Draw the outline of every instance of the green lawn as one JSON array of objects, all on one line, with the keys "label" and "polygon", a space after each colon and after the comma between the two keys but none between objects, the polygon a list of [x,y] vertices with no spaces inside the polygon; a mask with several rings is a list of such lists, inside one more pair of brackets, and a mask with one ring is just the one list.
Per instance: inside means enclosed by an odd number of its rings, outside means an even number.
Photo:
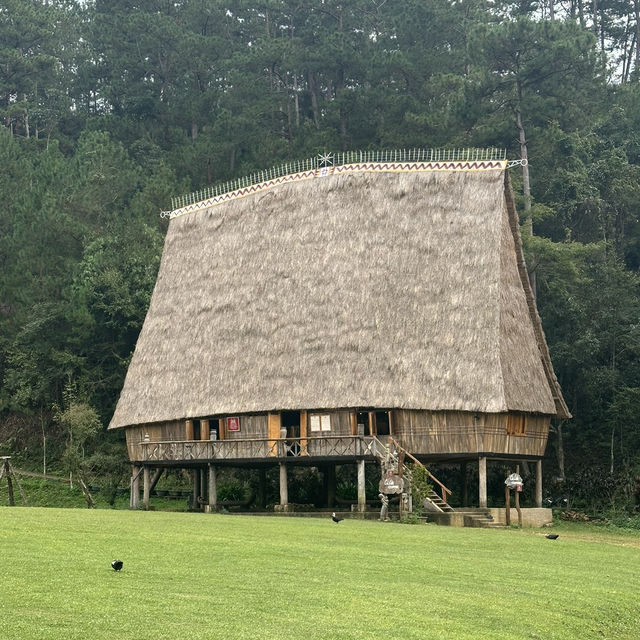
[{"label": "green lawn", "polygon": [[[591,527],[564,527],[557,541],[546,540],[541,530],[480,530],[348,520],[336,525],[327,518],[314,519],[96,510],[1,507],[0,512],[0,551],[2,562],[0,609],[0,638],[41,640],[85,638],[93,640],[300,638],[306,640],[364,638],[430,639],[605,638],[620,640],[640,638],[638,579],[640,537],[629,534],[614,534]],[[122,573],[112,572],[109,562],[117,557],[125,561]]]}]

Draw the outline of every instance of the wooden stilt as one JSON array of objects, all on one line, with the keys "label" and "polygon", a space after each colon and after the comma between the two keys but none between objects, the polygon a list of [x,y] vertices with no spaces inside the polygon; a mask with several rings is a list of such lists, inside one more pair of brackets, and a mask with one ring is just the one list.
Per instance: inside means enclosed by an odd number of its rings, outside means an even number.
[{"label": "wooden stilt", "polygon": [[266,472],[264,468],[258,469],[258,504],[263,510],[266,506],[267,491],[266,488],[267,483],[266,478]]},{"label": "wooden stilt", "polygon": [[[522,515],[519,501],[519,497],[520,493],[517,489],[515,492],[515,506],[518,516],[518,523],[521,528],[522,526]],[[520,466],[516,464],[516,474],[520,475]]]},{"label": "wooden stilt", "polygon": [[139,509],[140,493],[140,475],[143,470],[139,467],[133,464],[132,469],[132,479],[130,485],[130,508],[135,509]]},{"label": "wooden stilt", "polygon": [[287,468],[285,463],[279,463],[280,473],[280,505],[285,509],[288,504],[288,495],[287,472]]},{"label": "wooden stilt", "polygon": [[536,506],[540,509],[542,506],[542,496],[543,492],[542,481],[542,460],[538,460],[536,463]]},{"label": "wooden stilt", "polygon": [[213,464],[209,463],[208,466],[208,503],[210,511],[217,511],[217,469]]},{"label": "wooden stilt", "polygon": [[145,510],[148,510],[150,505],[150,490],[151,492],[150,483],[150,468],[145,465],[143,472],[143,506]]},{"label": "wooden stilt", "polygon": [[358,512],[364,512],[366,508],[365,474],[365,461],[360,459],[357,463],[358,493]]},{"label": "wooden stilt", "polygon": [[461,488],[462,494],[461,499],[463,508],[468,506],[468,485],[467,462],[462,462],[460,471],[461,481]]},{"label": "wooden stilt", "polygon": [[192,509],[198,509],[198,502],[200,486],[200,469],[193,469],[193,481],[192,504]]},{"label": "wooden stilt", "polygon": [[200,497],[199,503],[204,505],[207,498],[208,482],[208,477],[207,468],[203,468],[200,472],[200,486],[199,499]]},{"label": "wooden stilt", "polygon": [[150,489],[150,493],[154,490],[164,470],[163,468],[160,468],[155,470],[154,474],[151,480]]},{"label": "wooden stilt", "polygon": [[479,457],[479,473],[478,471],[479,478],[479,485],[478,489],[479,493],[479,507],[483,508],[487,508],[487,471],[486,469],[487,461],[486,457]]},{"label": "wooden stilt", "polygon": [[335,504],[336,494],[336,464],[330,464],[326,466],[327,494],[327,506],[332,508]]}]

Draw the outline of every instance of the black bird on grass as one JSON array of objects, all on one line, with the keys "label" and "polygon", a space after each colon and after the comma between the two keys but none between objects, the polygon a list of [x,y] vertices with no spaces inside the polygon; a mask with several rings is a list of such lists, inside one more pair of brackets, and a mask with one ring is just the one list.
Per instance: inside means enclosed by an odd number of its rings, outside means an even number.
[{"label": "black bird on grass", "polygon": [[337,517],[335,512],[333,512],[332,515],[332,520],[336,523],[338,523],[344,519],[344,518]]},{"label": "black bird on grass", "polygon": [[559,536],[559,534],[547,534],[545,537],[548,539],[553,540],[557,539]]},{"label": "black bird on grass", "polygon": [[111,564],[112,568],[116,571],[120,571],[121,570],[123,566],[123,562],[120,560],[115,560],[111,562]]}]

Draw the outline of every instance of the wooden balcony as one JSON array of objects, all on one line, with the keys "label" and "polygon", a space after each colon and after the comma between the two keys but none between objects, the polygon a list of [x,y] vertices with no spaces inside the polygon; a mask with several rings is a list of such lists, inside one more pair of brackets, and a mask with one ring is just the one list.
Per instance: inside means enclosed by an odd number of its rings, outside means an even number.
[{"label": "wooden balcony", "polygon": [[140,442],[138,450],[141,455],[139,462],[148,463],[187,463],[227,461],[248,461],[299,458],[301,462],[311,458],[315,459],[358,458],[373,458],[380,444],[375,438],[366,436],[325,436],[319,437],[277,439],[243,439],[188,441]]}]

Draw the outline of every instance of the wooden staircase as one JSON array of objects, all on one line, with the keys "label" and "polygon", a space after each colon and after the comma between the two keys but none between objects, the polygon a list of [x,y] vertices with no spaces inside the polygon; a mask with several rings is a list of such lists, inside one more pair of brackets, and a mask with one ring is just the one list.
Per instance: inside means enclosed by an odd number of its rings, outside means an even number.
[{"label": "wooden staircase", "polygon": [[[393,438],[389,437],[386,444],[382,443],[379,439],[374,438],[374,445],[373,450],[375,454],[381,461],[384,475],[385,467],[391,465],[395,467],[401,475],[405,476],[411,479],[411,469],[403,462],[408,458],[412,460],[414,464],[425,469],[424,465],[405,449]],[[440,488],[440,495],[433,489],[431,489],[426,499],[430,504],[431,509],[436,512],[443,513],[449,513],[455,511],[448,503],[447,498],[452,492],[427,470],[428,475],[430,480]]]}]

